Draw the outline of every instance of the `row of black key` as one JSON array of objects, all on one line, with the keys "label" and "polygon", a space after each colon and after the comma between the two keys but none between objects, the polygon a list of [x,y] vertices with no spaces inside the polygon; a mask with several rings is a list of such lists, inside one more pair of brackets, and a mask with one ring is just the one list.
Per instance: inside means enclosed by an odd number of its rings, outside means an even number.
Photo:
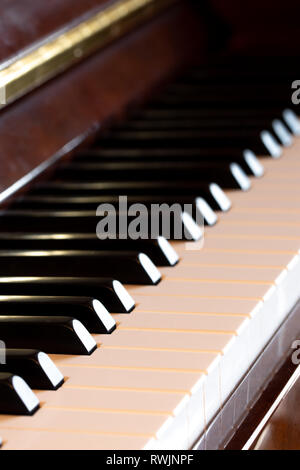
[{"label": "row of black key", "polygon": [[[109,312],[129,313],[134,307],[134,301],[120,282],[139,284],[156,284],[161,280],[156,265],[173,266],[178,262],[178,257],[161,232],[153,239],[124,239],[119,233],[100,240],[95,231],[98,219],[95,211],[100,203],[117,205],[119,195],[126,195],[128,204],[140,203],[148,210],[155,204],[187,204],[192,207],[191,216],[201,215],[204,223],[212,225],[218,220],[214,211],[230,209],[230,203],[222,188],[248,190],[250,186],[249,176],[262,176],[263,170],[254,153],[269,154],[276,157],[280,155],[280,145],[291,145],[293,134],[300,132],[294,114],[289,110],[283,111],[285,103],[281,80],[276,88],[268,89],[266,84],[258,85],[245,94],[242,87],[232,86],[230,79],[221,86],[212,80],[213,85],[205,84],[211,73],[203,74],[198,69],[173,85],[157,100],[104,137],[92,148],[77,155],[72,162],[60,165],[51,181],[38,184],[26,195],[18,199],[10,209],[0,212],[0,331],[6,345],[6,364],[0,364],[0,412],[32,414],[39,405],[29,388],[58,388],[64,380],[46,353],[91,354],[97,345],[89,332],[111,334],[117,326]],[[201,237],[201,230],[196,231],[192,217],[182,217],[183,234],[195,239]],[[277,94],[279,106],[273,107],[275,90],[280,90]],[[175,239],[172,231],[168,238]],[[143,236],[149,237],[148,229]],[[27,381],[28,387],[19,376]]]}]

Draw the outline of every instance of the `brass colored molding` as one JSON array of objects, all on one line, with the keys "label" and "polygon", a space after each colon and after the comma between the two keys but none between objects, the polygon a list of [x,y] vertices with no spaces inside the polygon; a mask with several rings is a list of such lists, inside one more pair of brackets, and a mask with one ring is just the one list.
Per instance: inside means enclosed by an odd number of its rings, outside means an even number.
[{"label": "brass colored molding", "polygon": [[94,52],[102,48],[131,30],[142,24],[170,4],[175,3],[174,0],[119,0],[68,30],[53,37],[19,55],[0,68],[0,108],[12,102],[87,57]]}]

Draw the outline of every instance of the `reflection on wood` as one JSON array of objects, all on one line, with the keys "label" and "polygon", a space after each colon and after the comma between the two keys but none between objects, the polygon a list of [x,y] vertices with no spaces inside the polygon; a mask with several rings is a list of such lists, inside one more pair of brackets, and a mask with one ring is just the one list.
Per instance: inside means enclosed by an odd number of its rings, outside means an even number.
[{"label": "reflection on wood", "polygon": [[298,367],[286,386],[284,388],[276,401],[265,418],[267,422],[256,439],[251,448],[255,450],[300,450],[300,410],[299,406],[300,394],[300,365]]}]

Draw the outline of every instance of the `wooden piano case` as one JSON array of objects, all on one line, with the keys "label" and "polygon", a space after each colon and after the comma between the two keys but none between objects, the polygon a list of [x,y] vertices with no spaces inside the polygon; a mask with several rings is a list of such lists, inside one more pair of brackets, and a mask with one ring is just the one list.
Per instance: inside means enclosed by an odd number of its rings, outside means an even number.
[{"label": "wooden piano case", "polygon": [[[19,192],[25,190],[34,178],[46,177],[57,161],[70,156],[80,148],[87,145],[107,127],[144,102],[172,76],[188,65],[208,60],[212,50],[239,51],[245,44],[253,46],[252,36],[238,34],[241,23],[233,2],[206,2],[201,8],[198,2],[174,1],[156,11],[157,1],[153,1],[153,8],[141,24],[132,23],[125,33],[115,28],[108,44],[73,63],[65,70],[14,100],[3,106],[0,112],[0,201],[3,207]],[[280,379],[276,376],[277,389],[266,388],[290,353],[291,338],[300,332],[300,308],[296,307],[274,338],[264,353],[248,372],[221,412],[209,425],[205,436],[201,436],[195,448],[240,448],[251,430],[263,414],[270,396],[274,397],[286,378]],[[71,0],[44,2],[29,0],[4,0],[0,7],[0,51],[0,85],[5,69],[31,51],[42,46],[46,40],[76,27],[80,22],[115,6],[118,2],[114,0]],[[244,395],[253,394],[253,406],[261,395],[263,400],[247,418],[249,410],[244,407]],[[270,358],[276,358],[276,369],[268,369]],[[231,421],[233,407],[235,407],[235,422]],[[220,32],[220,24],[228,26]],[[245,426],[238,428],[246,417]]]},{"label": "wooden piano case", "polygon": [[[70,153],[89,138],[91,139],[113,120],[120,119],[127,110],[147,98],[154,88],[162,85],[164,81],[176,71],[196,58],[203,56],[205,45],[204,26],[199,23],[192,10],[186,2],[177,2],[158,15],[151,16],[145,24],[132,30],[126,36],[114,41],[103,51],[97,52],[76,66],[66,71],[0,111],[0,137],[1,141],[0,158],[1,171],[0,176],[0,190],[2,202],[15,188],[7,189],[24,177],[17,187],[29,182],[31,177],[50,166],[62,156]],[[32,42],[40,41],[56,30],[69,29],[79,15],[95,14],[95,8],[100,11],[113,2],[95,0],[83,3],[79,1],[51,2],[40,12],[34,1],[19,2],[15,0],[9,3],[16,16],[29,15],[30,10],[36,22],[29,30],[18,23],[13,23],[8,12],[3,17],[1,28],[2,37],[16,37],[16,44],[1,45],[0,58],[4,63],[25,47],[32,46]]]}]

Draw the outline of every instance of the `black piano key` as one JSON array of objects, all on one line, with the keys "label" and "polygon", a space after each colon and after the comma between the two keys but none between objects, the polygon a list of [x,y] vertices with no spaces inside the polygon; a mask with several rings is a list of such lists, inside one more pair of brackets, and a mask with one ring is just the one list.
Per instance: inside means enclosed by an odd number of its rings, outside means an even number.
[{"label": "black piano key", "polygon": [[[197,93],[196,98],[200,100],[203,97],[219,96],[225,100],[231,101],[236,100],[247,102],[251,97],[258,102],[268,102],[272,97],[279,98],[273,100],[278,103],[286,97],[289,102],[289,86],[287,86],[287,75],[279,77],[277,74],[263,75],[254,75],[248,72],[242,79],[238,70],[234,67],[231,71],[231,75],[223,76],[224,68],[218,68],[218,71],[214,70],[217,75],[207,74],[204,79],[203,75],[196,80],[190,80],[189,74],[184,75],[181,79],[169,84],[157,100],[169,95],[176,96],[180,99],[184,96],[191,98]],[[241,80],[236,80],[238,76]]]},{"label": "black piano key", "polygon": [[[272,57],[252,57],[248,55],[244,57],[240,57],[233,56],[232,58],[226,57],[226,61],[218,61],[208,65],[202,66],[195,66],[191,68],[179,77],[174,84],[189,84],[196,80],[196,83],[221,84],[228,82],[233,85],[238,84],[247,84],[247,86],[264,84],[268,85],[271,79],[271,83],[286,83],[285,79],[294,77],[294,64],[291,64],[291,57],[280,57],[276,56]],[[278,67],[278,60],[279,60],[282,67]]]},{"label": "black piano key", "polygon": [[[263,175],[263,167],[254,153],[249,149],[242,150],[232,148],[216,149],[212,148],[184,149],[185,150],[172,148],[168,149],[140,149],[136,148],[126,149],[101,149],[94,148],[81,153],[72,161],[71,165],[74,166],[77,162],[88,163],[95,163],[98,161],[103,161],[130,163],[135,165],[141,162],[145,164],[151,162],[184,162],[193,164],[193,162],[236,162],[242,169],[248,175],[259,177]],[[65,166],[60,167],[65,169]]]},{"label": "black piano key", "polygon": [[34,389],[51,390],[56,390],[64,383],[64,377],[56,366],[47,354],[38,350],[28,349],[6,349],[6,360],[5,364],[0,364],[0,373],[10,372],[16,375],[22,376],[29,386]]},{"label": "black piano key", "polygon": [[253,62],[247,55],[247,60],[242,60],[243,58],[239,57],[235,57],[234,62],[228,57],[225,62],[218,61],[213,64],[198,66],[185,71],[185,73],[177,77],[176,80],[168,84],[168,90],[178,89],[179,93],[183,87],[183,89],[192,87],[198,84],[206,90],[205,87],[215,88],[221,90],[230,88],[232,91],[236,88],[242,92],[246,87],[256,91],[263,89],[267,95],[269,90],[276,91],[281,88],[286,89],[286,79],[294,77],[294,66],[291,71],[291,66],[285,61],[285,57],[279,60],[283,70],[278,70],[278,57],[276,58],[277,62],[277,68],[274,61],[269,63],[268,58],[263,61],[259,61],[257,57]]},{"label": "black piano key", "polygon": [[[209,104],[218,109],[225,107],[226,104],[233,108],[239,108],[251,106],[256,106],[258,110],[268,108],[274,102],[283,109],[290,104],[290,97],[291,93],[288,86],[283,90],[279,88],[272,90],[272,94],[269,94],[265,88],[255,89],[248,88],[245,93],[245,89],[236,87],[232,88],[227,87],[221,88],[220,87],[208,88],[202,85],[189,86],[185,88],[185,94],[177,90],[165,90],[164,94],[156,101],[159,104],[167,105],[168,107],[186,105],[192,108],[200,107],[200,105],[208,106]],[[276,94],[276,98],[272,101],[272,99]],[[245,100],[245,95],[247,95]]]},{"label": "black piano key", "polygon": [[[282,98],[287,97],[286,104],[289,104],[289,89],[287,89],[287,83],[286,78],[276,79],[276,77],[272,77],[272,81],[268,84],[261,79],[254,83],[249,76],[241,82],[233,80],[237,77],[231,77],[229,81],[224,77],[224,81],[220,83],[215,82],[216,77],[211,77],[209,84],[206,80],[194,80],[190,81],[188,76],[185,76],[184,79],[170,84],[164,91],[161,97],[163,99],[170,96],[177,97],[179,102],[182,100],[183,96],[187,97],[188,101],[196,94],[199,100],[203,97],[210,95],[220,96],[220,100],[227,100],[230,102],[236,100],[242,102],[243,98],[246,97],[245,108],[250,96],[254,94],[254,103],[256,98],[258,102],[264,102],[266,97],[268,102],[271,95],[275,95],[281,99],[273,101],[278,105],[282,103]],[[159,96],[156,101],[160,100]]]},{"label": "black piano key", "polygon": [[174,147],[165,148],[155,147],[147,149],[136,146],[121,148],[116,147],[106,148],[101,148],[101,146],[96,146],[83,150],[74,156],[72,163],[78,162],[85,163],[93,163],[136,162],[145,163],[150,161],[159,162],[157,161],[178,162],[184,161],[189,162],[198,162],[200,156],[200,160],[208,160],[218,155],[224,156],[225,161],[228,160],[234,160],[241,157],[242,151],[236,148],[230,146],[225,148],[216,148],[213,146],[205,148],[202,147],[182,149]]},{"label": "black piano key", "polygon": [[119,313],[128,313],[132,311],[135,306],[134,301],[125,288],[118,280],[107,278],[68,277],[48,277],[0,277],[0,295],[9,296],[7,295],[42,296],[81,296],[92,297],[100,300],[103,304],[110,312]]},{"label": "black piano key", "polygon": [[[3,248],[50,249],[60,249],[112,251],[123,251],[138,250],[148,255],[157,266],[173,266],[179,261],[176,253],[165,237],[172,239],[176,236],[172,229],[165,234],[163,230],[158,230],[157,234],[146,232],[145,237],[135,240],[129,239],[122,239],[118,231],[114,237],[109,239],[102,237],[100,241],[92,231],[92,225],[94,225],[95,211],[91,216],[91,220],[85,219],[90,224],[85,223],[86,233],[76,233],[79,216],[74,220],[76,227],[68,225],[68,229],[74,229],[73,233],[48,234],[44,232],[37,234],[29,234],[16,232],[0,233],[0,238]],[[151,217],[155,212],[162,211],[166,204],[175,210],[176,205],[178,223],[182,226],[183,236],[186,230],[190,239],[198,239],[201,235],[195,232],[196,238],[191,234],[189,227],[196,224],[191,220],[184,219],[184,212],[188,212],[202,226],[203,222],[212,225],[216,223],[217,216],[212,209],[227,211],[231,208],[231,202],[216,184],[210,184],[210,202],[212,202],[213,209],[203,198],[185,197],[180,198],[175,196],[161,198],[147,197],[136,198],[128,200],[129,204],[142,204],[149,213],[147,216],[149,231],[151,226]],[[94,212],[99,205],[99,198],[87,197],[77,198],[55,196],[51,197],[43,196],[29,196],[27,199],[23,198],[15,207],[23,211],[23,206],[37,209],[70,209],[76,207],[77,213],[85,211],[86,205],[90,210],[94,205]],[[108,203],[118,208],[118,202],[114,199],[107,199],[103,198],[101,203]],[[128,224],[136,217],[128,216]],[[38,225],[39,231],[45,227]],[[11,226],[12,230],[16,226]]]},{"label": "black piano key", "polygon": [[275,119],[266,122],[262,120],[247,121],[242,119],[233,120],[229,118],[229,119],[218,120],[214,119],[212,120],[206,119],[202,121],[196,120],[172,120],[168,121],[160,120],[146,120],[128,121],[119,126],[118,130],[122,132],[131,131],[153,131],[157,132],[161,131],[174,132],[184,132],[185,130],[202,133],[206,131],[211,132],[223,132],[225,129],[229,134],[237,131],[243,133],[243,132],[254,131],[257,136],[259,136],[262,130],[267,131],[274,134],[280,144],[286,146],[290,146],[293,142],[293,138],[291,133],[281,119]]},{"label": "black piano key", "polygon": [[[63,211],[77,210],[80,211],[92,210],[96,211],[99,205],[104,203],[113,205],[118,208],[119,200],[119,196],[62,196],[56,195],[52,196],[44,195],[27,195],[16,200],[11,208],[16,209],[21,209]],[[171,206],[175,203],[180,204],[184,210],[184,204],[191,206],[195,212],[197,209],[197,197],[174,194],[162,196],[140,195],[127,196],[127,204],[130,205],[138,203],[145,205],[149,211],[152,205],[158,205],[166,204]],[[202,198],[206,200],[212,208],[217,211],[228,211],[231,207],[231,201],[216,183],[207,184],[205,194],[202,194]],[[145,244],[147,245],[139,250],[148,254],[149,244]],[[57,234],[57,239],[61,238],[61,246],[64,244],[63,239],[65,234]],[[16,247],[16,242],[13,235],[11,247]],[[0,231],[0,239],[4,241],[5,233],[3,238]],[[158,242],[154,239],[150,247]],[[259,173],[260,169],[258,164],[257,170]],[[10,245],[8,240],[6,247]],[[87,234],[80,234],[83,237]],[[72,236],[77,236],[73,232]],[[92,233],[87,236],[93,236]],[[55,237],[55,233],[51,236]],[[40,234],[41,238],[44,235]],[[157,264],[153,257],[154,262]],[[47,234],[45,236],[47,240]]]},{"label": "black piano key", "polygon": [[[75,233],[81,230],[91,233],[100,232],[98,228],[105,214],[96,215],[95,211],[46,211],[14,210],[0,211],[0,233],[2,229],[16,231],[21,224],[23,229],[35,230],[39,232],[57,231],[59,229],[66,232],[71,232]],[[178,239],[176,229],[181,227],[181,234],[180,239],[193,239],[197,240],[201,237],[201,233],[197,234],[197,228],[195,223],[191,217],[199,215],[199,219],[201,224],[201,215],[198,209],[196,214],[191,213],[189,219],[185,218],[180,206],[177,211],[169,215],[172,220],[168,232],[164,232],[162,224],[158,225],[154,233],[151,222],[154,211],[150,212],[146,210],[140,217],[143,224],[143,238],[148,239],[152,237],[156,238],[161,235],[169,239]],[[134,252],[123,252],[115,253],[112,251],[99,251],[93,254],[98,257],[98,262],[101,262],[100,257],[110,257],[115,260],[115,264],[110,263],[110,266],[116,266],[116,257],[120,257],[119,270],[121,274],[120,280],[125,279],[125,282],[130,282],[128,275],[124,277],[129,262],[132,266],[132,279],[134,271],[136,274],[142,269],[139,260],[134,261]],[[139,214],[133,215],[129,215],[125,213],[127,222],[124,229],[119,230],[121,217],[119,212],[115,211],[116,228],[115,233],[111,234],[110,238],[122,237],[127,239],[127,228],[129,233],[131,225],[137,218]],[[90,264],[86,264],[86,276],[99,276],[103,275],[114,276],[115,268],[111,270],[108,268],[106,273],[103,272],[103,264],[102,269],[97,266],[98,272],[93,267],[93,259]],[[143,271],[140,276],[145,281],[145,274]],[[134,282],[138,282],[136,277]],[[156,213],[160,212],[157,208]],[[88,251],[85,256],[88,257]]]},{"label": "black piano key", "polygon": [[290,111],[294,119],[298,119],[293,110],[289,108],[284,109],[275,105],[277,104],[273,102],[273,106],[263,110],[253,107],[245,107],[236,109],[228,107],[228,108],[217,109],[203,106],[203,107],[197,109],[193,109],[186,107],[170,108],[170,109],[149,104],[145,109],[138,110],[134,114],[135,119],[150,119],[173,120],[214,118],[218,119],[229,118],[235,119],[239,118],[244,119],[267,119],[271,120],[275,118],[280,118],[287,124],[285,113],[286,109]]},{"label": "black piano key", "polygon": [[222,130],[229,129],[229,131],[232,129],[255,129],[259,132],[264,128],[272,129],[272,120],[259,117],[252,118],[246,117],[241,117],[235,118],[230,116],[224,117],[218,117],[210,118],[206,116],[201,118],[194,118],[192,117],[184,119],[152,119],[132,118],[120,124],[117,129],[121,131],[132,130],[141,131],[151,131],[168,130],[172,131],[177,130],[182,131],[186,129],[191,130],[218,129]]},{"label": "black piano key", "polygon": [[0,414],[21,415],[31,415],[35,413],[39,407],[39,400],[25,381],[19,376],[9,372],[0,372]]},{"label": "black piano key", "polygon": [[84,251],[22,251],[13,250],[9,251],[0,251],[0,276],[37,276],[82,277],[99,277],[104,276],[117,277],[123,282],[130,284],[156,284],[161,281],[161,276],[158,270],[147,255],[142,253],[130,252],[106,252]]},{"label": "black piano key", "polygon": [[90,332],[102,334],[110,334],[116,329],[116,322],[101,302],[97,299],[90,297],[66,296],[19,296],[0,296],[0,318],[2,315],[25,316],[66,316],[71,316],[81,322]]},{"label": "black piano key", "polygon": [[197,94],[197,92],[188,94],[173,93],[167,91],[152,103],[155,105],[171,108],[173,106],[178,107],[182,106],[196,109],[200,107],[209,107],[219,109],[230,107],[232,109],[248,107],[254,107],[258,110],[272,107],[274,102],[279,108],[283,109],[287,106],[291,106],[290,91],[288,87],[284,90],[284,94],[280,94],[280,89],[272,90],[272,93],[265,93],[263,89],[258,91],[253,89],[249,89],[245,90],[245,86],[239,89],[233,86],[231,90],[226,89],[222,92],[218,87],[204,90],[204,87],[201,87],[202,93]]},{"label": "black piano key", "polygon": [[[111,181],[102,183],[96,182],[81,182],[51,181],[38,184],[30,193],[36,195],[40,194],[47,195],[91,196],[118,195],[127,195],[125,196],[142,195],[163,196],[175,194],[179,196],[183,196],[205,197],[208,192],[211,183],[216,183],[224,189],[239,189],[248,190],[251,186],[250,180],[240,167],[236,164],[232,164],[230,169],[227,173],[215,171],[213,180],[206,182],[202,182],[200,176],[198,181],[169,180],[143,181]],[[239,173],[243,174],[242,180],[234,174],[233,167],[240,169]],[[211,204],[211,200],[207,199],[207,203]],[[1,215],[5,214],[2,211]]]},{"label": "black piano key", "polygon": [[[146,181],[156,181],[158,175],[161,180],[175,180],[211,182],[214,181],[220,182],[222,177],[224,181],[232,179],[232,174],[231,165],[238,163],[233,159],[218,159],[214,160],[208,155],[205,160],[201,159],[189,161],[187,157],[180,160],[173,161],[169,158],[165,160],[140,161],[106,162],[91,163],[75,162],[59,167],[56,172],[56,178],[63,181],[101,181],[101,177],[105,181],[114,179],[124,181],[137,181],[141,180]],[[245,160],[242,156],[241,160],[246,169],[250,169]]]},{"label": "black piano key", "polygon": [[136,250],[147,254],[157,266],[173,266],[177,263],[179,259],[177,254],[169,242],[164,237],[160,237],[153,239],[142,240],[142,239],[135,240],[129,239],[107,239],[99,240],[95,233],[60,233],[55,234],[49,233],[42,234],[34,233],[17,233],[19,232],[3,233],[0,232],[0,243],[1,249],[10,250],[22,249],[23,250],[76,250],[109,251],[132,251]]},{"label": "black piano key", "polygon": [[[294,57],[282,57],[278,58],[278,56],[268,57],[264,56],[260,57],[252,57],[248,54],[244,57],[240,57],[233,56],[234,60],[228,57],[223,61],[203,66],[194,66],[180,77],[178,77],[176,84],[187,83],[209,83],[222,84],[228,82],[235,85],[236,83],[246,85],[267,83],[266,84],[282,82],[285,84],[287,79],[294,80],[295,66]],[[277,67],[279,62],[282,67]]]},{"label": "black piano key", "polygon": [[229,117],[228,118],[218,119],[210,119],[206,118],[201,120],[200,119],[170,120],[158,120],[140,119],[136,120],[132,119],[125,122],[118,126],[117,130],[122,132],[131,131],[177,131],[181,132],[186,130],[203,133],[205,130],[212,131],[222,131],[226,130],[230,133],[232,131],[246,132],[251,129],[256,131],[257,135],[263,130],[273,133],[278,139],[281,144],[288,146],[292,144],[293,138],[291,133],[283,121],[280,117],[270,120],[258,119],[233,119]]},{"label": "black piano key", "polygon": [[[175,108],[174,106],[170,109],[161,107],[149,106],[149,107],[140,111],[135,113],[135,119],[146,119],[153,120],[153,119],[174,121],[178,120],[199,119],[222,119],[227,118],[236,119],[238,118],[245,119],[249,118],[254,119],[261,119],[262,118],[272,120],[275,118],[282,119],[284,123],[292,134],[299,135],[300,131],[300,125],[296,114],[293,109],[289,108],[282,109],[282,107],[269,107],[268,109],[260,110],[253,108],[227,108],[221,109],[202,107],[197,109],[193,109],[182,107]],[[81,151],[78,155],[83,155],[86,151]]]},{"label": "black piano key", "polygon": [[97,347],[96,343],[88,331],[81,322],[71,317],[49,316],[40,317],[36,316],[12,316],[0,316],[0,325],[1,337],[8,349],[36,349],[41,350],[47,353],[60,354],[90,355]]},{"label": "black piano key", "polygon": [[[223,161],[225,160],[214,161],[209,159],[205,161],[192,162],[178,161],[173,162],[169,161],[136,162],[98,163],[75,163],[67,167],[62,168],[60,173],[58,169],[58,177],[62,182],[75,181],[96,182],[97,185],[101,178],[105,178],[104,188],[107,181],[118,180],[123,181],[126,188],[131,185],[126,184],[127,181],[140,183],[144,182],[151,186],[156,187],[160,184],[161,188],[160,195],[164,194],[166,184],[171,186],[177,184],[177,187],[181,187],[191,183],[195,185],[199,184],[199,192],[201,183],[205,183],[209,184],[214,182],[225,188],[231,187],[232,188],[243,189],[233,170],[236,166],[243,172],[242,168],[234,161]],[[144,187],[145,192],[148,187]],[[134,185],[133,189],[138,186]],[[157,178],[159,174],[159,181]]]},{"label": "black piano key", "polygon": [[[182,181],[130,181],[126,182],[118,181],[113,181],[108,183],[80,182],[64,182],[50,181],[37,185],[31,192],[29,196],[41,197],[41,202],[43,196],[52,197],[60,196],[76,198],[81,197],[95,198],[91,203],[94,211],[96,201],[96,207],[102,203],[110,203],[114,204],[119,202],[119,198],[118,194],[125,194],[128,199],[128,203],[140,202],[146,204],[161,204],[165,203],[194,204],[196,198],[203,197],[214,210],[228,210],[228,200],[221,188],[217,187],[217,192],[221,197],[216,198],[215,193],[216,186],[220,186],[213,182],[208,183],[186,182]],[[240,189],[239,183],[236,180],[227,182],[229,187],[234,186],[235,189]],[[227,183],[223,181],[223,186]]]},{"label": "black piano key", "polygon": [[[104,148],[111,147],[131,147],[135,145],[142,148],[162,147],[160,148],[173,147],[181,148],[208,147],[210,146],[223,148],[227,146],[242,149],[250,147],[256,154],[263,154],[270,153],[269,148],[265,145],[260,132],[250,130],[246,131],[232,130],[230,132],[227,130],[217,131],[219,130],[191,131],[185,130],[183,131],[116,131],[99,141],[98,145]],[[268,133],[273,139],[275,143],[279,144],[275,137]]]}]

